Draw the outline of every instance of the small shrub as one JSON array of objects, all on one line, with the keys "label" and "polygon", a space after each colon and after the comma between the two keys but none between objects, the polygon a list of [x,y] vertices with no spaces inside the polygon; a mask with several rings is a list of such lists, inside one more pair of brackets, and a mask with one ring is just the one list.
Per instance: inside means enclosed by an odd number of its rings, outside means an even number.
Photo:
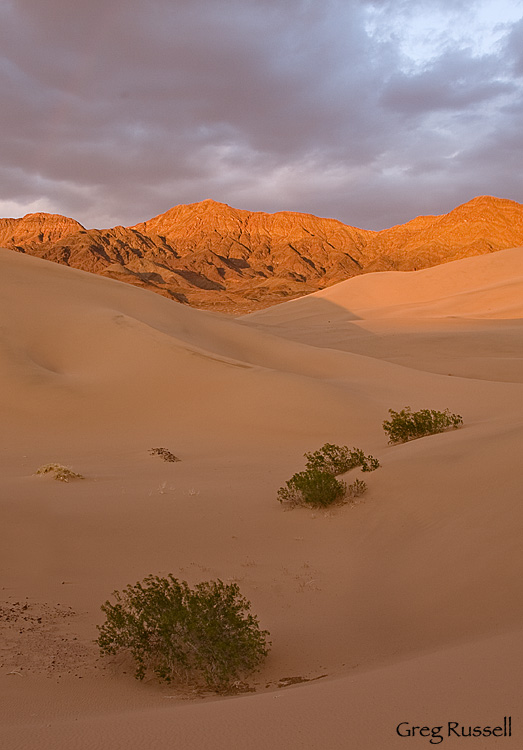
[{"label": "small shrub", "polygon": [[346,484],[338,479],[330,472],[312,468],[294,475],[291,479],[287,481],[285,487],[278,489],[278,500],[283,504],[293,507],[297,505],[309,505],[315,507],[326,507],[342,499],[346,493]]},{"label": "small shrub", "polygon": [[177,680],[197,686],[203,682],[206,687],[217,692],[227,692],[240,677],[255,670],[268,652],[267,631],[260,630],[256,616],[249,613],[250,604],[241,594],[236,584],[224,584],[221,580],[199,583],[192,590],[185,581],[179,581],[170,574],[164,578],[150,575],[133,586],[129,585],[122,592],[114,591],[116,605],[107,601],[101,608],[106,616],[106,622],[98,627],[100,634],[97,641],[101,654],[115,654],[122,650],[130,653],[136,664],[135,678],[142,679],[150,668],[162,681]]},{"label": "small shrub", "polygon": [[169,462],[179,462],[181,459],[176,456],[171,452],[168,449],[161,447],[157,448],[153,448],[148,451],[152,455],[157,455],[161,457],[164,461]]},{"label": "small shrub", "polygon": [[53,478],[58,481],[67,482],[78,479],[84,479],[85,477],[73,471],[69,468],[56,463],[52,463],[41,466],[35,473],[41,475],[50,473],[54,474]]},{"label": "small shrub", "polygon": [[383,428],[388,435],[390,444],[401,443],[428,435],[440,433],[448,429],[456,429],[464,423],[461,415],[451,414],[449,410],[441,411],[424,409],[413,413],[410,407],[406,407],[399,412],[389,409],[390,421],[383,421]]},{"label": "small shrub", "polygon": [[333,444],[326,443],[322,448],[312,453],[306,453],[304,457],[308,460],[306,465],[307,469],[315,469],[328,472],[336,476],[343,474],[356,467],[361,467],[363,472],[370,472],[380,467],[379,460],[370,455],[365,457],[363,450],[355,448],[351,450],[346,446],[340,446]]},{"label": "small shrub", "polygon": [[353,498],[361,495],[367,488],[366,484],[359,479],[347,487],[344,483],[335,477],[359,466],[363,472],[371,472],[380,466],[379,460],[370,455],[366,456],[362,450],[357,448],[350,449],[346,446],[342,446],[326,443],[317,451],[304,454],[307,461],[305,471],[295,474],[283,487],[278,490],[278,500],[283,504],[293,507],[297,505],[310,505],[314,507],[325,507],[340,501],[345,497]]}]

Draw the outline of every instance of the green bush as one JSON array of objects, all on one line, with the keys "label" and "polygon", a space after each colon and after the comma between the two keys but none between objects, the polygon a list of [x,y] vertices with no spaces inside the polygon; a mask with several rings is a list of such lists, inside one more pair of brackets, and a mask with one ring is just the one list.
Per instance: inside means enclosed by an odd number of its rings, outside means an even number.
[{"label": "green bush", "polygon": [[340,446],[333,444],[326,443],[322,448],[312,453],[304,453],[307,460],[306,468],[326,471],[336,476],[343,474],[356,467],[361,467],[362,472],[370,472],[380,467],[379,460],[370,455],[365,457],[363,450],[355,448],[351,450],[346,446]]},{"label": "green bush", "polygon": [[326,507],[340,500],[345,496],[347,489],[345,483],[339,480],[330,472],[312,468],[296,474],[286,482],[286,485],[278,490],[278,499],[281,503],[293,507],[297,505],[309,505],[313,507]]},{"label": "green bush", "polygon": [[342,500],[346,497],[352,498],[360,496],[366,491],[367,485],[359,479],[349,486],[335,477],[359,466],[363,472],[370,472],[380,467],[379,460],[370,455],[366,456],[362,450],[355,448],[351,450],[346,446],[342,446],[326,443],[317,451],[303,454],[307,458],[306,470],[295,474],[283,487],[278,490],[278,500],[283,504],[293,507],[297,505],[309,505],[315,507],[326,507]]},{"label": "green bush", "polygon": [[388,436],[391,444],[401,443],[428,435],[440,433],[450,428],[456,429],[464,423],[461,415],[451,414],[449,410],[441,411],[424,409],[413,413],[410,407],[406,407],[399,412],[389,409],[390,421],[384,420],[383,428]]},{"label": "green bush", "polygon": [[221,580],[199,583],[192,590],[185,581],[179,581],[170,574],[163,578],[151,575],[133,586],[129,585],[122,592],[114,591],[115,605],[107,601],[101,608],[106,616],[106,622],[98,627],[100,634],[96,641],[102,654],[115,654],[121,650],[130,653],[136,664],[135,676],[142,680],[149,669],[160,679],[169,682],[175,680],[198,686],[203,683],[206,687],[217,692],[228,692],[240,678],[256,669],[268,652],[268,631],[260,630],[257,618],[249,613],[250,604],[241,594],[236,584],[224,584]]}]

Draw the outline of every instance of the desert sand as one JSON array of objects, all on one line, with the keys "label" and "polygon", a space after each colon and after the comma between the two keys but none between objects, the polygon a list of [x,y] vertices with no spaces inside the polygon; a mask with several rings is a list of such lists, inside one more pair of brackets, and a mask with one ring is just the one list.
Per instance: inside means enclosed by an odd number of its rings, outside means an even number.
[{"label": "desert sand", "polygon": [[[0,250],[0,396],[2,412],[1,474],[0,745],[11,750],[181,748],[185,750],[286,748],[374,749],[430,747],[428,737],[398,737],[397,724],[495,726],[512,716],[512,738],[444,739],[444,747],[521,748],[523,741],[521,700],[523,649],[521,446],[523,439],[523,248],[463,259],[421,271],[376,273],[354,278],[315,294],[236,319],[192,309],[142,289],[8,250]],[[99,607],[113,592],[148,575],[171,573],[192,583],[217,578],[238,583],[274,644],[267,660],[250,681],[256,692],[232,697],[194,697],[150,679],[138,683],[124,658],[100,658],[93,641],[103,617]],[[281,509],[276,490],[304,465],[303,454],[328,442],[357,446],[378,457],[382,468],[366,477],[369,489],[360,502],[323,511]],[[461,429],[390,447],[382,427],[388,408],[449,408],[464,417]],[[60,483],[34,472],[49,461],[65,464],[86,477],[83,481]],[[148,452],[161,445],[182,459],[168,464]]]}]

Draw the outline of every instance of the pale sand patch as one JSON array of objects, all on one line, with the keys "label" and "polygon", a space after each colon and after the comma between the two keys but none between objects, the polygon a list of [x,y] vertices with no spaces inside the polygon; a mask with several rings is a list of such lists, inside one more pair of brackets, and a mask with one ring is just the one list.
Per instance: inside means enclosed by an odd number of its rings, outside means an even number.
[{"label": "pale sand patch", "polygon": [[[500,319],[499,311],[518,308],[506,280],[519,274],[522,251],[504,251],[413,274],[418,297],[390,291],[381,315],[376,303],[395,280],[386,273],[355,279],[317,295],[236,321],[181,306],[150,293],[16,253],[0,251],[1,360],[0,386],[4,430],[0,456],[2,607],[17,605],[15,619],[4,623],[8,646],[0,676],[0,697],[6,717],[0,735],[7,748],[185,747],[382,748],[405,746],[394,732],[399,721],[443,723],[452,719],[489,724],[510,713],[519,727],[523,566],[520,450],[523,436],[523,388],[518,368],[521,321]],[[272,638],[274,648],[261,672],[252,678],[259,694],[189,703],[169,688],[135,682],[125,660],[101,661],[92,647],[102,603],[113,591],[152,573],[168,572],[193,582],[218,577],[237,581]],[[304,464],[303,453],[328,441],[355,445],[380,458],[383,467],[366,477],[369,487],[363,503],[326,512],[282,511],[275,499],[278,487]],[[448,408],[464,415],[464,429],[390,447],[381,428],[387,408]],[[68,485],[33,474],[40,465],[61,462],[86,477]],[[358,318],[351,306],[351,284],[364,284],[372,316]],[[465,281],[474,318],[449,318]],[[457,371],[451,376],[438,370],[439,354],[431,349],[436,336]],[[487,279],[494,320],[477,312]],[[182,459],[166,464],[148,452],[161,445]],[[314,682],[281,688],[282,678],[304,678]],[[520,747],[521,730],[502,746]],[[474,748],[495,746],[486,740],[475,740]]]}]

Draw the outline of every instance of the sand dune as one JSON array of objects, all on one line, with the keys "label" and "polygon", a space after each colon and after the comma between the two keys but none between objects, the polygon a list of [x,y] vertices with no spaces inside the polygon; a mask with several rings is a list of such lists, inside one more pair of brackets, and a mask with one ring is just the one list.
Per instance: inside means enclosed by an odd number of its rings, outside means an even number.
[{"label": "sand dune", "polygon": [[355,277],[303,298],[245,316],[245,319],[264,321],[284,321],[298,318],[317,301],[327,302],[349,312],[357,319],[429,317],[445,318],[453,316],[496,319],[519,318],[523,315],[523,248],[515,248],[481,256],[467,258],[420,271],[398,272],[389,271]]},{"label": "sand dune", "polygon": [[[1,250],[0,304],[1,314],[0,398],[4,431],[0,448],[2,600],[0,606],[3,645],[0,657],[1,739],[9,748],[267,748],[390,748],[406,746],[394,730],[399,721],[436,725],[452,720],[487,726],[512,714],[515,734],[502,747],[518,747],[522,615],[520,588],[523,571],[520,448],[523,437],[522,308],[523,250],[510,250],[408,274],[373,273],[239,320],[190,309],[146,291],[28,256]],[[152,573],[170,572],[193,583],[212,578],[237,581],[274,642],[263,670],[253,678],[257,693],[233,698],[184,700],[171,688],[134,681],[125,660],[100,661],[93,643],[102,603],[112,591]],[[383,467],[367,477],[369,490],[360,504],[322,512],[281,510],[275,491],[303,464],[303,453],[328,441],[358,446],[379,457]],[[381,426],[388,410],[405,406],[453,409],[464,416],[464,429],[390,447]],[[33,473],[51,460],[70,465],[87,479],[66,485]],[[167,465],[148,451],[161,444],[183,459]],[[313,680],[308,684],[280,687],[282,678]],[[497,746],[487,738],[475,740],[474,748]]]},{"label": "sand dune", "polygon": [[348,351],[426,371],[477,379],[514,382],[523,382],[523,247],[496,252],[490,255],[459,260],[451,264],[415,272],[384,272],[357,277],[306,297],[246,316],[241,319],[261,331],[274,332],[286,338],[336,350]]}]

